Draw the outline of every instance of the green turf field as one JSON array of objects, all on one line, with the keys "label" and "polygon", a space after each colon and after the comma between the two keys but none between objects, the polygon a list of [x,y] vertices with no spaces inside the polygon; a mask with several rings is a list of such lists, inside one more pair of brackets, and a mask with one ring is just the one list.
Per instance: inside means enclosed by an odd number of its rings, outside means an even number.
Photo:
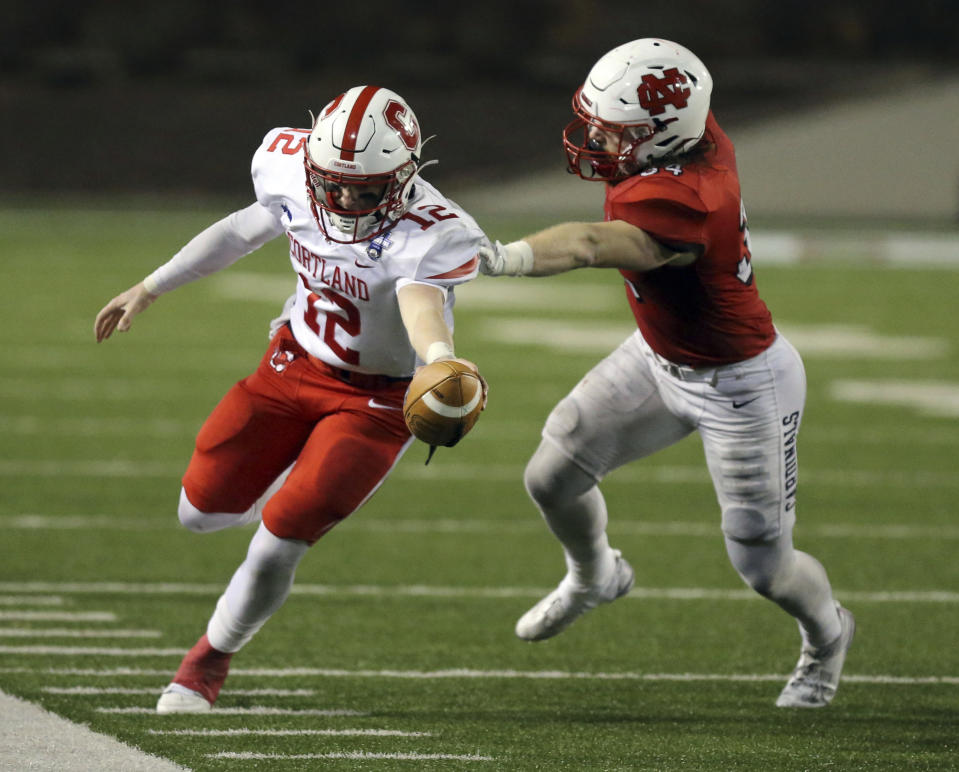
[{"label": "green turf field", "polygon": [[[459,294],[456,350],[479,363],[491,386],[488,409],[469,438],[424,466],[426,447],[416,444],[367,507],[323,539],[303,561],[289,602],[238,656],[213,716],[160,718],[152,712],[157,695],[206,624],[216,598],[241,559],[252,529],[199,536],[178,527],[175,513],[179,484],[198,427],[224,390],[254,367],[266,346],[266,325],[294,283],[280,240],[219,275],[162,298],[125,334],[96,346],[92,318],[108,299],[139,279],[220,213],[0,210],[3,283],[0,436],[0,689],[194,770],[417,769],[562,770],[942,770],[959,768],[959,473],[959,327],[955,320],[959,270],[889,269],[844,261],[783,268],[756,262],[758,284],[775,318],[805,356],[810,389],[800,447],[801,479],[796,543],[825,563],[839,597],[857,616],[859,629],[836,702],[821,712],[782,711],[772,705],[798,654],[798,634],[787,615],[747,592],[725,558],[713,495],[696,437],[606,480],[612,539],[637,570],[637,587],[629,597],[597,610],[556,639],[531,646],[512,636],[514,620],[563,575],[562,554],[525,497],[520,477],[549,409],[593,363],[632,328],[621,285],[613,273],[583,272],[547,279],[480,279]],[[520,235],[507,226],[483,222],[497,238]]]}]

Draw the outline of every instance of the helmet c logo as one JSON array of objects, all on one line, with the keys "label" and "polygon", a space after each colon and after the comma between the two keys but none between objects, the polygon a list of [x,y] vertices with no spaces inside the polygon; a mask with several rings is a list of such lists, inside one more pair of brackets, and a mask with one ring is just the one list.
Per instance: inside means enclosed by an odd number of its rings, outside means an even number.
[{"label": "helmet c logo", "polygon": [[676,67],[663,71],[663,78],[648,73],[641,78],[642,82],[637,90],[640,106],[652,116],[659,115],[665,112],[667,105],[671,105],[677,110],[687,107],[691,89],[681,87],[688,82],[686,76],[680,73]]},{"label": "helmet c logo", "polygon": [[406,106],[395,100],[390,100],[384,110],[383,114],[387,124],[399,134],[405,146],[410,150],[415,150],[419,141],[420,131],[413,113]]}]

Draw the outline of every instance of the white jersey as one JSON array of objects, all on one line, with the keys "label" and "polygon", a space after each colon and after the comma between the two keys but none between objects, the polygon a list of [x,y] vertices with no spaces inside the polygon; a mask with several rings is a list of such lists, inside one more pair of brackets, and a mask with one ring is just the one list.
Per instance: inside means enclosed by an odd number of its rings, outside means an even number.
[{"label": "white jersey", "polygon": [[408,212],[390,230],[373,239],[354,244],[341,244],[327,240],[316,224],[308,199],[302,153],[309,131],[301,129],[277,128],[268,133],[253,158],[252,174],[257,201],[281,223],[289,240],[291,265],[298,276],[295,303],[291,311],[291,326],[298,343],[315,357],[335,367],[398,377],[411,376],[417,362],[397,305],[397,290],[411,282],[437,286],[446,293],[445,318],[452,330],[453,287],[477,276],[479,247],[489,243],[484,233],[466,212],[421,178],[416,178]]}]

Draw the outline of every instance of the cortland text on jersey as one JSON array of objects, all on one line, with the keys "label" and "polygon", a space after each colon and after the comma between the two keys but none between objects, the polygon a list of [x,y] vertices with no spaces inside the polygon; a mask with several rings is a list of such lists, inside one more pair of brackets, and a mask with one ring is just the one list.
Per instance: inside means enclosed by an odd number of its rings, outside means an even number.
[{"label": "cortland text on jersey", "polygon": [[342,293],[366,302],[370,299],[369,288],[366,282],[350,273],[340,266],[329,266],[326,259],[313,253],[299,242],[291,233],[286,233],[290,243],[290,255],[295,262],[304,267],[311,277]]}]

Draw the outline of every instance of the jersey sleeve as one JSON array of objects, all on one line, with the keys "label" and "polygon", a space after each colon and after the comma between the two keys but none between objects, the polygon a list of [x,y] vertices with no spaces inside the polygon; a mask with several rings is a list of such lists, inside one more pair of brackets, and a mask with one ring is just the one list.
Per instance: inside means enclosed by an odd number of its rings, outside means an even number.
[{"label": "jersey sleeve", "polygon": [[159,267],[143,280],[147,290],[154,294],[163,294],[187,283],[216,272],[230,265],[282,233],[282,224],[273,214],[257,202],[248,207],[234,212],[200,232],[166,263]]},{"label": "jersey sleeve", "polygon": [[251,175],[257,201],[263,206],[271,210],[278,220],[282,220],[283,209],[290,190],[301,190],[305,184],[303,161],[303,153],[310,130],[283,127],[270,130],[264,137],[251,162]]},{"label": "jersey sleeve", "polygon": [[397,289],[411,283],[422,283],[440,287],[444,292],[450,288],[470,281],[478,275],[480,247],[489,242],[480,228],[469,225],[458,225],[449,228],[437,238],[432,239],[428,250],[418,262],[412,275],[397,281]]},{"label": "jersey sleeve", "polygon": [[647,180],[611,200],[610,209],[613,219],[623,220],[642,229],[666,245],[697,244],[708,250],[710,245],[706,224],[709,208],[695,190],[675,180],[664,178],[660,180]]}]

